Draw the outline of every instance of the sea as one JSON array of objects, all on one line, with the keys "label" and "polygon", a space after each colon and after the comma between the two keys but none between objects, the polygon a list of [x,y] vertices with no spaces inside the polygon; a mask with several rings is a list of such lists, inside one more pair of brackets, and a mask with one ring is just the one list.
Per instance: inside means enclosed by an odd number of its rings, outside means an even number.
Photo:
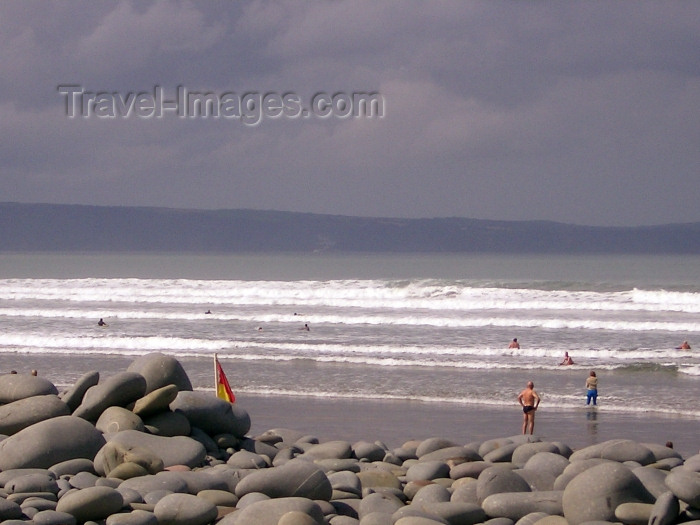
[{"label": "sea", "polygon": [[[548,410],[579,410],[585,406],[585,379],[593,369],[599,377],[599,413],[669,418],[700,426],[700,256],[459,254],[279,254],[253,255],[0,253],[0,372],[36,370],[64,389],[88,371],[99,370],[103,377],[123,371],[134,358],[159,351],[180,359],[196,389],[212,390],[214,356],[219,360],[236,395],[338,400],[410,400],[418,403],[483,408],[516,406],[516,394],[532,379]],[[565,350],[574,358],[572,366],[560,366]],[[514,337],[521,349],[507,348]],[[676,349],[687,340],[692,350]]]}]

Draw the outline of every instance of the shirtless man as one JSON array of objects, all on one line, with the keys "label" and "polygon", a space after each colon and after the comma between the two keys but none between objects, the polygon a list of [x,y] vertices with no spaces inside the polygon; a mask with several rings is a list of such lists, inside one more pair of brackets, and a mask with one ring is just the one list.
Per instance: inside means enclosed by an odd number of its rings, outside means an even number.
[{"label": "shirtless man", "polygon": [[518,394],[518,401],[523,408],[523,419],[522,434],[526,434],[529,427],[529,433],[532,435],[534,431],[535,413],[540,402],[540,397],[534,389],[534,383],[529,381],[526,388]]},{"label": "shirtless man", "polygon": [[511,343],[510,343],[508,348],[511,349],[520,349],[520,346],[517,340],[517,338],[514,338]]}]

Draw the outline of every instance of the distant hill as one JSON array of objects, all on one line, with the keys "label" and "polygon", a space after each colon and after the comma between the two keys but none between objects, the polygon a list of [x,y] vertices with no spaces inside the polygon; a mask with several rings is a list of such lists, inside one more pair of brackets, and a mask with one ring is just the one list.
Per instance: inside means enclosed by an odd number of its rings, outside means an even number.
[{"label": "distant hill", "polygon": [[498,221],[457,218],[410,219],[388,218],[372,218],[285,212],[246,210],[202,210],[138,207],[108,207],[73,205],[0,203],[0,252],[81,251],[92,252],[191,252],[214,253],[317,252],[457,253],[461,252],[520,253],[591,253],[700,254],[700,223],[636,227],[603,227],[581,226],[544,221]]}]

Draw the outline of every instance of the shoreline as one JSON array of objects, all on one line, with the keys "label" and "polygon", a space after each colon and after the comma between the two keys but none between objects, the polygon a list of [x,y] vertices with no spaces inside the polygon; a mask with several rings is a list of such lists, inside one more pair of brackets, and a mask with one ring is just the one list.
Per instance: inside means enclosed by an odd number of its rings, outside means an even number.
[{"label": "shoreline", "polygon": [[[315,436],[322,440],[369,441],[381,441],[392,447],[398,447],[408,440],[439,437],[451,440],[459,444],[521,434],[522,412],[515,402],[512,407],[498,407],[474,404],[467,407],[450,403],[430,403],[408,400],[386,400],[335,398],[331,399],[301,396],[263,395],[238,393],[236,402],[251,415],[251,437],[274,428],[288,428]],[[686,458],[700,451],[699,437],[700,421],[682,417],[643,413],[638,415],[608,411],[603,411],[583,406],[578,409],[549,408],[545,405],[538,410],[535,427],[535,435],[547,441],[561,441],[576,449],[613,439],[626,439],[663,445],[668,441],[673,442],[675,450]]]}]

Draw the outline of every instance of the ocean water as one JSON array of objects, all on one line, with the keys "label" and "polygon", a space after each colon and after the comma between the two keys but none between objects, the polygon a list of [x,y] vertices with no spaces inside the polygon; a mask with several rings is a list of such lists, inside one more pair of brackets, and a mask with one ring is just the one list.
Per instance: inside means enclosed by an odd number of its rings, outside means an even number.
[{"label": "ocean water", "polygon": [[[700,422],[700,256],[647,256],[337,255],[182,255],[0,254],[0,371],[36,369],[59,386],[68,386],[88,370],[100,370],[104,376],[122,371],[137,356],[152,352],[166,352],[181,360],[197,389],[213,388],[213,355],[217,355],[235,392],[242,395],[276,395],[325,399],[409,400],[458,406],[511,407],[526,381],[533,380],[546,408],[576,410],[585,404],[585,380],[590,369],[599,376],[599,412],[631,416],[645,414]],[[559,366],[565,350],[574,358],[574,366]],[[507,346],[517,336],[522,349],[509,351]],[[676,350],[685,339],[694,349]],[[97,327],[99,317],[109,326]]]}]

